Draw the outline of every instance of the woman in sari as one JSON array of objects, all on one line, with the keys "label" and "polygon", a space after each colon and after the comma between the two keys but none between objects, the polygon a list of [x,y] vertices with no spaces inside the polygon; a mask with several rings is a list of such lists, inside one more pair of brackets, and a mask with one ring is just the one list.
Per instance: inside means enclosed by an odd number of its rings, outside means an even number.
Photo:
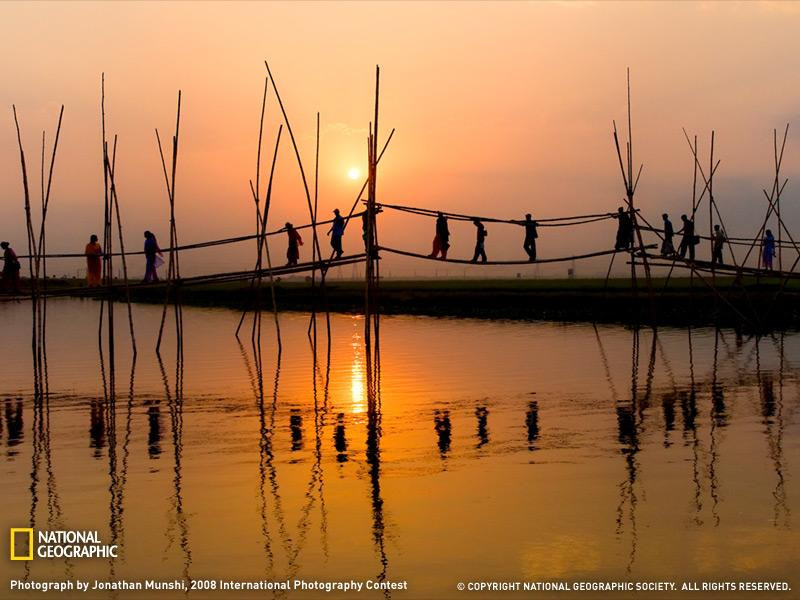
[{"label": "woman in sari", "polygon": [[2,271],[2,277],[4,286],[7,292],[20,294],[20,270],[21,266],[16,254],[7,241],[2,241],[0,245],[3,251],[3,259],[4,263]]},{"label": "woman in sari", "polygon": [[290,222],[288,222],[284,225],[288,235],[287,266],[293,266],[297,265],[299,258],[299,246],[304,244],[300,235]]},{"label": "woman in sari", "polygon": [[98,236],[93,234],[85,248],[85,252],[87,263],[87,283],[89,287],[96,287],[101,285],[102,275],[102,249],[98,241]]},{"label": "woman in sari", "polygon": [[157,268],[163,263],[162,252],[153,233],[148,230],[144,232],[145,241],[144,246],[144,251],[146,259],[146,269],[143,282],[147,283],[160,281],[157,274]]}]

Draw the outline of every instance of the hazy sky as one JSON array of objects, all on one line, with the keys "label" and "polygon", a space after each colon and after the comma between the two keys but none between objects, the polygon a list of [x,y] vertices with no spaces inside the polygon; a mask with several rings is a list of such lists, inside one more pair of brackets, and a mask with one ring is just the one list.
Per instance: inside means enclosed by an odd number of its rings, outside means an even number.
[{"label": "hazy sky", "polygon": [[[772,129],[791,124],[784,165],[787,177],[797,174],[800,148],[793,133],[800,110],[800,37],[800,5],[716,3],[283,3],[55,3],[0,4],[0,103],[7,112],[0,130],[0,237],[25,250],[21,175],[11,105],[17,104],[34,192],[38,190],[42,129],[51,140],[60,104],[66,105],[49,216],[49,250],[80,252],[89,234],[102,229],[102,173],[99,104],[101,72],[106,72],[107,129],[119,136],[117,181],[129,248],[140,249],[142,229],[153,229],[165,246],[168,239],[168,206],[153,128],[168,138],[173,132],[177,89],[184,93],[176,198],[179,235],[183,243],[253,232],[254,225],[248,179],[254,178],[257,129],[266,59],[270,61],[313,185],[315,112],[321,112],[320,213],[326,217],[334,207],[349,208],[362,182],[347,178],[349,168],[366,169],[366,131],[372,115],[375,64],[381,65],[380,139],[397,130],[379,170],[379,201],[514,218],[530,211],[541,217],[608,211],[619,205],[623,190],[611,134],[611,120],[625,121],[625,67],[632,71],[635,153],[644,168],[636,202],[653,223],[665,209],[677,217],[690,208],[692,160],[680,127],[699,135],[705,165],[711,129],[716,131],[716,156],[722,160],[714,187],[730,235],[754,235],[766,205],[761,189],[772,181]],[[277,170],[271,223],[308,222],[307,206],[288,138],[284,137]],[[543,230],[539,255],[559,256],[610,248],[614,223]],[[383,244],[429,252],[433,222],[389,212],[380,218]],[[186,256],[182,262],[187,272],[210,272],[252,263],[254,248],[248,244]],[[521,255],[521,229],[490,224],[486,250],[491,258],[511,259]],[[382,271],[393,275],[447,271],[434,263],[388,258]],[[453,256],[471,257],[474,234],[469,224],[453,226]],[[270,154],[280,115],[272,89],[267,100],[266,154]],[[790,180],[782,206],[790,224],[800,221],[795,184]],[[607,259],[576,265],[579,275],[604,271]],[[52,262],[50,272],[74,272],[84,265]],[[344,248],[360,245],[360,231],[349,231]],[[281,238],[272,252],[282,259],[285,245]],[[707,213],[700,213],[698,228],[708,230]],[[564,274],[565,263],[540,274]],[[465,273],[483,276],[491,271],[472,268]],[[536,273],[528,267],[504,272]]]}]

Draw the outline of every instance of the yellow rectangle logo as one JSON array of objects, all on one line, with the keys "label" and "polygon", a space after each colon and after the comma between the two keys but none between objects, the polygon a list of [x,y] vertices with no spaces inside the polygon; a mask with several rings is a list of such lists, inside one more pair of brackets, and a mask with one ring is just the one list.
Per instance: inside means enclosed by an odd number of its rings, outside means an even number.
[{"label": "yellow rectangle logo", "polygon": [[[10,559],[13,561],[25,561],[33,559],[34,549],[34,539],[33,528],[10,528]],[[23,555],[16,553],[16,539],[19,534],[26,534],[28,539],[28,544],[27,553]]]}]

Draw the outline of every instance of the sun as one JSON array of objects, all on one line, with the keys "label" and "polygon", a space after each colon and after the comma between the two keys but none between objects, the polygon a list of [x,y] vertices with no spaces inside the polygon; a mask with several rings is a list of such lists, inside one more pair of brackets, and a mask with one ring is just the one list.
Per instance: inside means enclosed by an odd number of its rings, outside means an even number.
[{"label": "sun", "polygon": [[359,169],[355,167],[351,167],[347,172],[348,179],[355,180],[359,179],[360,175],[361,174]]}]

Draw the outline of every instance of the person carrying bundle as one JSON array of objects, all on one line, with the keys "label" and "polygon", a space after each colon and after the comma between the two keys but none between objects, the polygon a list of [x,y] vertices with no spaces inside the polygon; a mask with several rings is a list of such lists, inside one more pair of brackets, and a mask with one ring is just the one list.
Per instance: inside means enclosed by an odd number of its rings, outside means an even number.
[{"label": "person carrying bundle", "polygon": [[435,229],[435,235],[433,243],[432,253],[428,256],[431,258],[437,258],[441,253],[441,259],[446,261],[448,251],[450,246],[449,241],[450,234],[448,226],[448,221],[442,212],[438,212]]},{"label": "person carrying bundle", "polygon": [[487,261],[487,257],[485,251],[485,238],[487,237],[488,233],[482,222],[477,218],[473,218],[473,223],[476,227],[476,242],[474,255],[470,262],[477,263],[480,256],[481,262],[486,263]]}]

